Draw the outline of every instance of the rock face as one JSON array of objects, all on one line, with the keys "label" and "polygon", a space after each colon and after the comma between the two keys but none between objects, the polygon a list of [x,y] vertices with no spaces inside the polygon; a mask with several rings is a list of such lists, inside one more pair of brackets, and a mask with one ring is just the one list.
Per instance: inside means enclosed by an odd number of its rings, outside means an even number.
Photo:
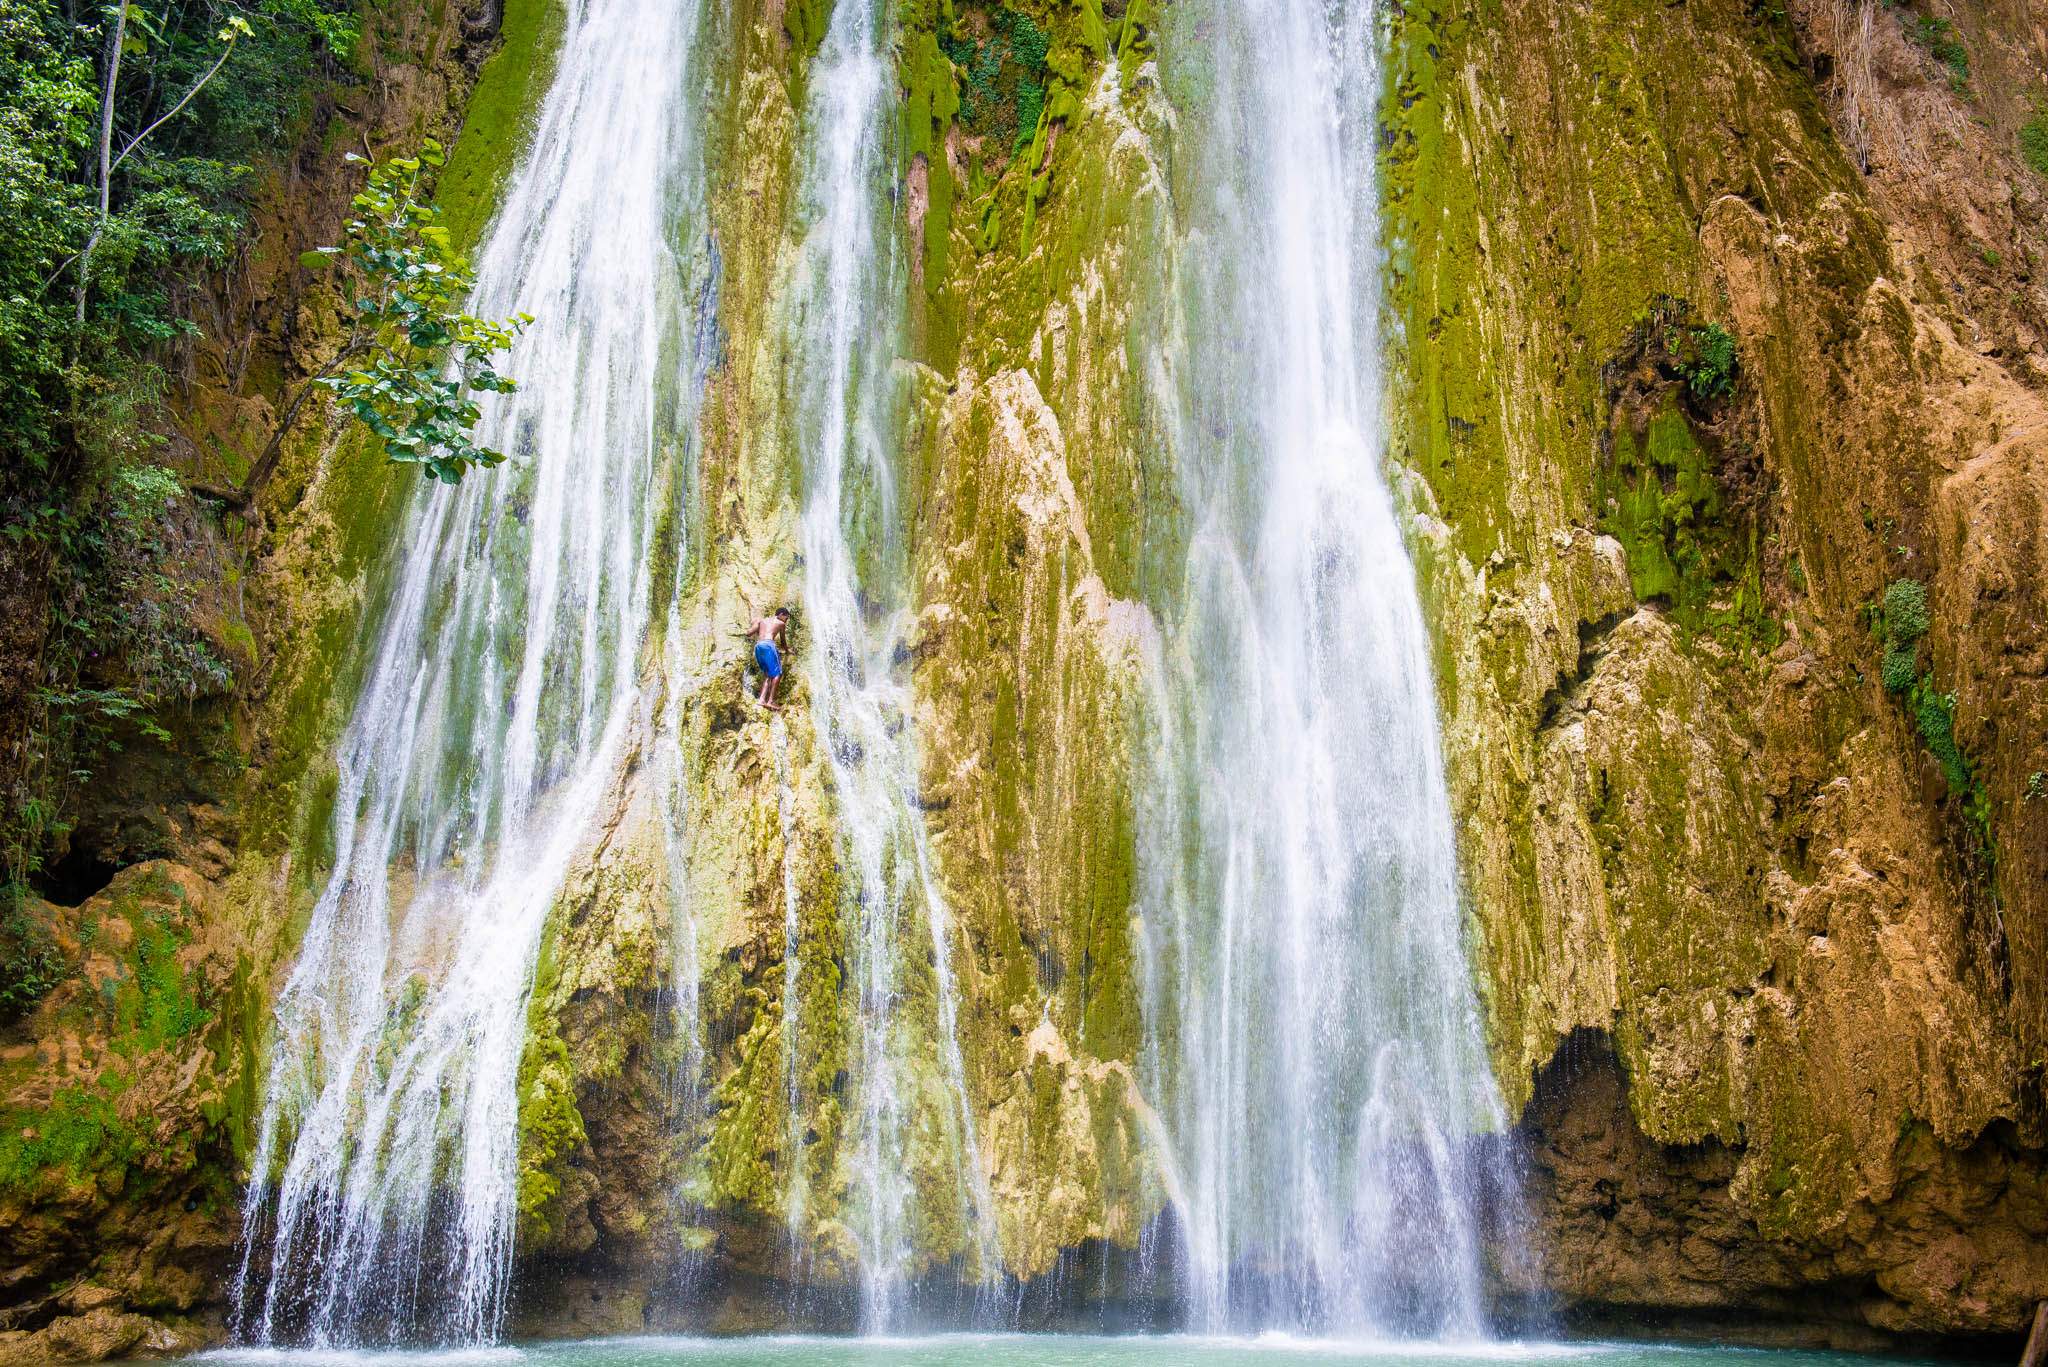
[{"label": "rock face", "polygon": [[1761,1238],[1740,1178],[1744,1153],[1711,1137],[1691,1146],[1660,1144],[1646,1136],[1632,1114],[1629,1085],[1607,1040],[1590,1032],[1573,1037],[1540,1077],[1522,1125],[1529,1199],[1549,1242],[1546,1278],[1552,1293],[1569,1302],[1568,1320],[1583,1327],[1749,1338],[1786,1345],[1874,1348],[1941,1338],[1995,1350],[2038,1300],[2042,1235],[2048,1214],[2038,1160],[2007,1126],[1995,1127],[1962,1149],[1941,1143],[1923,1124],[1898,1137],[1887,1184],[1866,1189],[1823,1238]]},{"label": "rock face", "polygon": [[[1409,471],[1439,647],[1439,681],[1500,1077],[1513,1102],[1527,1105],[1561,1042],[1586,1029],[1611,1039],[1630,1121],[1602,1109],[1614,1098],[1549,1099],[1526,1122],[1553,1155],[1542,1223],[1559,1237],[1545,1275],[1567,1302],[1804,1316],[1821,1292],[1869,1329],[2014,1332],[2048,1285],[2040,1259],[2043,805],[2027,796],[2042,762],[2043,520],[2041,178],[2017,164],[2020,74],[2038,82],[2041,35],[1997,6],[1958,7],[1954,24],[1975,63],[1967,92],[1882,9],[1797,4],[1784,17],[1710,3],[1678,10],[1562,4],[1408,16],[1393,178]],[[1883,603],[1896,580],[1922,584],[1930,610],[1888,692]],[[1731,384],[1700,372],[1713,324],[1737,340]]]},{"label": "rock face", "polygon": [[202,877],[188,868],[154,861],[125,869],[104,891],[76,908],[35,908],[61,961],[76,966],[11,1033],[27,1040],[0,1051],[0,1124],[0,1230],[4,1230],[10,1303],[0,1350],[10,1361],[89,1361],[141,1351],[188,1351],[218,1336],[220,1298],[240,1226],[229,1118],[251,1021],[238,1016],[255,1005]]},{"label": "rock face", "polygon": [[[1500,1257],[1504,1287],[1564,1321],[1867,1346],[2017,1335],[2048,1292],[2048,779],[2048,291],[2048,181],[2019,155],[2048,48],[2018,1],[1957,0],[1968,80],[1928,47],[1922,16],[1870,3],[1544,3],[1393,9],[1384,128],[1395,482],[1430,617],[1477,973],[1540,1258]],[[1141,366],[1175,318],[1174,111],[1200,87],[1121,5],[1031,3],[1047,42],[1040,132],[963,99],[939,40],[955,21],[986,37],[993,9],[907,3],[898,47],[906,351],[897,368],[911,621],[903,638],[934,877],[954,925],[959,1040],[987,1210],[956,1199],[964,1139],[935,1118],[909,1152],[917,1259],[934,1288],[994,1257],[1048,1324],[1088,1285],[1136,1323],[1171,1317],[1171,1286],[1145,1279],[1132,1252],[1171,1223],[1144,1091],[1136,773],[1164,567],[1183,536]],[[851,1325],[858,1251],[848,1227],[849,898],[831,779],[800,666],[776,722],[746,710],[727,632],[801,590],[799,430],[781,371],[801,232],[802,109],[827,5],[749,0],[709,7],[701,46],[722,358],[707,388],[643,716],[605,823],[562,889],[537,969],[520,1074],[519,1329],[540,1334]],[[74,978],[8,1032],[0,1158],[1,1357],[25,1363],[169,1350],[220,1332],[267,1007],[320,882],[335,783],[326,750],[350,704],[398,487],[358,442],[309,436],[291,452],[250,586],[259,660],[236,718],[252,767],[204,821],[177,822],[181,862],[137,865],[81,908],[43,911]],[[443,185],[478,232],[546,66],[552,10],[512,0]],[[416,15],[389,124],[453,119],[468,87]],[[192,428],[261,419],[261,402],[198,385]],[[904,1019],[939,1037],[937,973],[906,981]],[[309,294],[292,333],[315,339],[334,303]],[[671,850],[664,803],[692,814]]]}]

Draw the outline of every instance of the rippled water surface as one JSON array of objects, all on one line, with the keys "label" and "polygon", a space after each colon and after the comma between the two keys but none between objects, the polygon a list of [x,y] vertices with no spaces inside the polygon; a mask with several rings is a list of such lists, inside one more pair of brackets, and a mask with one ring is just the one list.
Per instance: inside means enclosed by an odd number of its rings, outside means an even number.
[{"label": "rippled water surface", "polygon": [[1250,1367],[1492,1367],[1525,1363],[1559,1367],[1866,1367],[1880,1360],[1857,1354],[1642,1344],[1507,1342],[1399,1344],[1304,1339],[1276,1335],[1242,1338],[955,1334],[915,1338],[863,1339],[792,1336],[721,1339],[646,1337],[435,1352],[221,1350],[193,1360],[228,1367],[670,1367],[991,1367]]}]

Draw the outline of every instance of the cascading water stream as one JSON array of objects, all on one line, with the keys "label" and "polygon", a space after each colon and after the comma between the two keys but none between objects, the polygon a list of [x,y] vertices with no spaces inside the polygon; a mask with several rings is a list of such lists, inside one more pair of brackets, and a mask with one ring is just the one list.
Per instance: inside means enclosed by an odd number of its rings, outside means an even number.
[{"label": "cascading water stream", "polygon": [[[920,1112],[935,1107],[949,1133],[951,1197],[965,1213],[982,1279],[995,1271],[992,1215],[957,1034],[952,921],[935,880],[920,806],[910,689],[898,656],[911,615],[894,458],[898,435],[890,418],[899,303],[890,194],[894,86],[887,0],[840,0],[810,74],[810,158],[804,178],[805,254],[793,341],[799,437],[806,461],[801,536],[813,722],[829,764],[849,890],[847,948],[857,1013],[852,1144],[858,1176],[852,1225],[860,1250],[863,1328],[874,1333],[897,1325],[903,1312],[918,1168],[938,1156],[916,1148]],[[785,977],[786,1031],[800,1029],[791,970]],[[942,1080],[933,1088],[926,1066],[935,1061]]]},{"label": "cascading water stream", "polygon": [[338,748],[332,867],[281,997],[254,1163],[238,1299],[245,1338],[331,1344],[377,1336],[476,1341],[501,1326],[516,1214],[518,1078],[534,964],[546,920],[571,862],[587,847],[641,708],[651,546],[692,401],[689,279],[709,270],[677,259],[677,224],[693,216],[688,68],[699,6],[624,0],[572,1],[555,82],[479,263],[476,311],[536,317],[507,364],[520,392],[488,407],[480,438],[512,457],[502,468],[422,492],[409,513],[402,559],[358,706]]},{"label": "cascading water stream", "polygon": [[1380,87],[1373,5],[1363,0],[1220,0],[1179,9],[1162,52],[1208,66],[1216,95],[1187,117],[1200,248],[1184,254],[1189,353],[1179,361],[1183,495],[1193,520],[1181,609],[1170,625],[1158,771],[1142,840],[1156,906],[1147,909],[1154,1035],[1146,1057],[1175,1153],[1191,1327],[1209,1331],[1272,1327],[1312,1333],[1477,1335],[1482,1326],[1474,1135],[1501,1125],[1462,941],[1454,839],[1440,756],[1427,636],[1393,504],[1382,476],[1375,140]]}]

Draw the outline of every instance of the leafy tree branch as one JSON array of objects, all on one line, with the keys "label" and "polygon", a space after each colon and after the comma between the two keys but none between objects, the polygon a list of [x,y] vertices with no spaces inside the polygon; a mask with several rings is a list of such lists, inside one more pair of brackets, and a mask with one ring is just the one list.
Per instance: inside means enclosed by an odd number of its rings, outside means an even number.
[{"label": "leafy tree branch", "polygon": [[131,14],[146,33],[147,21],[134,6],[121,1],[109,39],[106,80],[102,94],[97,152],[98,218],[78,257],[78,279],[74,289],[75,327],[82,336],[85,326],[93,258],[111,217],[112,173],[154,131],[182,109],[222,70],[239,39],[253,32],[240,14],[231,15],[217,36],[224,46],[218,58],[171,109],[138,133],[117,156],[111,156],[114,133],[116,97],[122,60],[130,51],[146,51],[146,40],[128,31]]},{"label": "leafy tree branch", "polygon": [[476,444],[470,435],[481,414],[474,392],[512,393],[516,382],[496,370],[492,357],[508,348],[532,318],[524,315],[494,322],[464,311],[475,277],[467,260],[455,252],[438,209],[425,199],[427,177],[445,161],[442,146],[430,138],[417,155],[371,164],[365,189],[351,201],[357,215],[347,225],[343,243],[306,252],[300,262],[311,269],[337,270],[347,330],[337,350],[295,391],[239,489],[194,486],[194,491],[242,510],[254,505],[277,467],[286,440],[315,389],[331,391],[349,414],[380,438],[391,462],[421,465],[429,476],[453,484],[471,467],[499,465],[503,453]]}]

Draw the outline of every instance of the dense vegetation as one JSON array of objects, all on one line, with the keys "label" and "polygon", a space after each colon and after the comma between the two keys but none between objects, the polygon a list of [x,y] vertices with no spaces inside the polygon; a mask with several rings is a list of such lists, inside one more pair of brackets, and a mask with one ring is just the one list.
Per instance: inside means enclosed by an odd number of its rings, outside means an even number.
[{"label": "dense vegetation", "polygon": [[9,613],[37,619],[0,706],[0,782],[0,884],[18,889],[62,828],[67,792],[89,776],[97,754],[153,729],[153,710],[223,688],[229,670],[197,620],[188,561],[202,550],[180,476],[169,467],[158,411],[179,346],[198,334],[189,307],[205,277],[230,262],[246,229],[255,162],[291,145],[321,84],[347,79],[358,33],[355,7],[344,0],[148,0],[125,9],[70,0],[0,1],[0,267],[0,575]]}]

